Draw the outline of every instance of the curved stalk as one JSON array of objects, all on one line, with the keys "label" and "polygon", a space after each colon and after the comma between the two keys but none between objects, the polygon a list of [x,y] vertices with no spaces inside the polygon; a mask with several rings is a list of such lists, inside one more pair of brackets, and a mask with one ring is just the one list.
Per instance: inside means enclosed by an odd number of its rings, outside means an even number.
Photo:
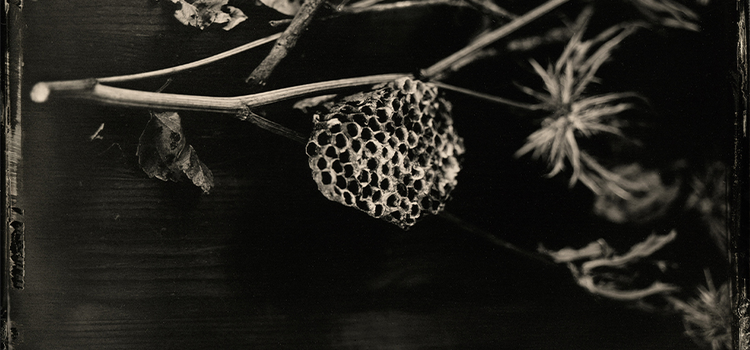
[{"label": "curved stalk", "polygon": [[432,81],[431,83],[440,88],[457,92],[470,96],[496,103],[533,111],[542,109],[545,107],[540,104],[532,104],[519,102],[501,97],[483,93],[437,81]]},{"label": "curved stalk", "polygon": [[204,111],[224,113],[235,113],[242,112],[249,108],[257,107],[285,100],[347,88],[371,85],[390,81],[403,77],[410,76],[407,74],[383,74],[377,75],[328,81],[301,85],[253,94],[233,97],[218,97],[150,92],[113,87],[101,84],[98,79],[46,82],[39,82],[32,88],[31,97],[34,102],[42,103],[57,95],[61,97],[90,100],[112,105],[158,109]]},{"label": "curved stalk", "polygon": [[277,33],[254,41],[230,50],[193,62],[173,67],[147,72],[126,75],[98,78],[96,80],[102,83],[112,83],[139,80],[173,74],[189,70],[218,61],[237,54],[276,40],[281,36],[281,33]]}]

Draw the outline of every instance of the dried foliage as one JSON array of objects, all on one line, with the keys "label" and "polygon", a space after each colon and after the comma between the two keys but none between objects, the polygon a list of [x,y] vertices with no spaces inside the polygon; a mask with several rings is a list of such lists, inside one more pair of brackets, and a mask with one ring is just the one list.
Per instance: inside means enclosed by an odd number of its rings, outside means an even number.
[{"label": "dried foliage", "polygon": [[679,196],[683,181],[678,177],[666,184],[659,169],[645,169],[639,164],[635,163],[622,166],[613,167],[612,172],[632,183],[641,185],[642,191],[631,191],[628,199],[606,191],[595,199],[593,210],[594,213],[612,222],[622,224],[626,223],[643,224],[664,216],[673,205]]},{"label": "dried foliage", "polygon": [[671,0],[629,0],[648,20],[664,26],[695,31],[700,31],[700,26],[696,23],[700,17],[688,7],[678,2]]},{"label": "dried foliage", "polygon": [[[655,281],[645,288],[632,287],[633,278],[628,275],[628,268],[651,256],[676,238],[676,231],[672,231],[666,235],[651,235],[645,240],[631,247],[628,252],[622,255],[616,255],[614,250],[602,239],[591,243],[582,249],[565,248],[558,251],[550,251],[540,247],[540,251],[550,256],[558,263],[566,263],[579,285],[594,294],[616,300],[627,301],[638,301],[649,296],[664,295],[677,291],[679,287],[659,281]],[[659,265],[659,261],[652,261],[654,265]]]},{"label": "dried foliage", "polygon": [[598,70],[611,56],[611,52],[619,43],[636,30],[637,25],[619,25],[611,27],[592,39],[584,41],[583,35],[592,11],[586,10],[578,19],[578,29],[555,64],[551,64],[545,69],[535,60],[530,61],[532,66],[544,84],[545,92],[539,92],[527,87],[521,89],[541,102],[532,109],[541,109],[551,113],[542,121],[541,128],[529,136],[526,143],[516,153],[517,158],[531,152],[533,158],[544,158],[552,170],[547,175],[551,177],[561,173],[568,165],[573,169],[569,185],[574,186],[578,180],[596,193],[601,194],[605,189],[622,197],[628,197],[630,191],[644,189],[640,185],[626,180],[603,166],[590,154],[579,148],[577,138],[582,137],[590,137],[596,134],[607,134],[623,136],[618,114],[637,107],[631,100],[641,98],[633,92],[612,93],[590,96],[583,95],[590,84],[597,81],[596,74]]},{"label": "dried foliage", "polygon": [[674,298],[670,299],[674,308],[683,315],[683,321],[687,335],[694,339],[697,343],[709,345],[712,350],[732,349],[732,340],[731,331],[733,315],[728,283],[725,283],[717,290],[707,272],[707,287],[698,286],[698,297],[685,301]]},{"label": "dried foliage", "polygon": [[230,30],[248,18],[240,9],[232,6],[228,6],[228,0],[193,0],[189,1],[183,0],[170,0],[172,3],[179,4],[180,8],[175,11],[174,15],[176,19],[185,25],[196,27],[202,30],[214,23],[220,24],[224,24],[223,29]]},{"label": "dried foliage", "polygon": [[286,15],[293,16],[298,12],[302,5],[303,0],[260,0],[260,2],[269,7],[281,13]]},{"label": "dried foliage", "polygon": [[728,249],[728,233],[727,229],[728,209],[728,201],[727,166],[721,162],[716,162],[707,166],[703,173],[693,177],[691,184],[692,192],[686,202],[686,208],[694,210],[698,212],[709,231],[710,235],[723,255]]},{"label": "dried foliage", "polygon": [[187,142],[182,130],[180,116],[175,112],[164,112],[156,113],[152,112],[151,117],[139,139],[137,154],[140,166],[149,177],[154,177],[163,181],[178,181],[185,175],[194,185],[199,186],[206,194],[213,186],[213,175],[206,165],[200,161],[195,150]]}]

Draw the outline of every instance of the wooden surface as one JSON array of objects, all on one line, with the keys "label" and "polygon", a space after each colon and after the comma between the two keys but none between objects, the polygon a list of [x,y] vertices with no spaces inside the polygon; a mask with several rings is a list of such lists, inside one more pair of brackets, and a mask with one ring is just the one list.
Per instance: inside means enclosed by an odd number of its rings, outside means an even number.
[{"label": "wooden surface", "polygon": [[[138,168],[135,154],[138,138],[149,117],[147,111],[106,107],[73,101],[36,104],[23,100],[23,165],[19,206],[24,209],[26,256],[25,289],[11,292],[11,317],[18,332],[15,349],[328,349],[498,348],[502,349],[697,349],[684,334],[679,316],[651,314],[589,295],[576,285],[566,269],[538,264],[494,247],[439,218],[429,218],[407,232],[325,199],[311,180],[304,149],[297,144],[222,115],[182,113],[187,138],[214,173],[217,186],[207,195],[184,183],[165,183],[148,177]],[[200,32],[176,23],[163,3],[145,0],[67,1],[25,1],[24,96],[36,81],[86,78],[139,72],[189,62],[273,33],[266,21],[284,17],[247,1],[239,3],[251,19],[228,33],[217,29]],[[614,227],[588,214],[591,198],[585,190],[569,190],[563,181],[540,179],[538,168],[512,158],[529,129],[514,122],[496,122],[507,109],[456,96],[457,125],[469,150],[450,211],[497,235],[533,251],[539,241],[556,246],[568,241],[562,236],[580,232],[571,245],[598,238]],[[415,71],[460,48],[477,28],[478,17],[471,11],[440,8],[427,11],[346,18],[317,23],[305,34],[309,36],[279,69],[270,87],[365,74]],[[238,95],[250,92],[242,81],[267,53],[267,47],[176,78],[166,91],[214,95]],[[283,105],[267,108],[267,117],[303,132],[310,129],[310,118]],[[157,79],[131,86],[156,91],[165,81]],[[706,241],[686,235],[680,247],[701,246]],[[515,68],[494,68],[499,76],[515,74]],[[88,139],[104,123],[100,141]]]}]

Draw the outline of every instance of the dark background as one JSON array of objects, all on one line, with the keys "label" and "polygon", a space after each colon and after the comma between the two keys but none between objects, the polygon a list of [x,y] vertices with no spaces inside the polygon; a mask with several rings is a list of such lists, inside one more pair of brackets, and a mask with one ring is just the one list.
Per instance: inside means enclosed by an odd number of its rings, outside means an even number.
[{"label": "dark background", "polygon": [[[698,347],[684,334],[680,316],[646,312],[588,294],[577,286],[565,267],[549,266],[502,250],[440,218],[428,218],[407,232],[325,199],[311,179],[303,146],[224,115],[181,112],[187,138],[216,177],[215,186],[208,195],[186,183],[167,183],[148,178],[139,168],[135,154],[138,138],[149,117],[146,110],[105,107],[73,100],[34,105],[26,96],[34,82],[136,73],[193,61],[276,32],[266,21],[285,17],[251,2],[235,3],[251,18],[228,33],[213,27],[202,32],[177,23],[164,1],[38,1],[25,1],[23,160],[19,205],[24,211],[26,255],[25,288],[11,293],[11,317],[18,332],[16,349],[378,348],[607,349],[689,349]],[[651,225],[614,225],[591,214],[592,194],[579,186],[569,190],[565,178],[544,179],[542,164],[512,157],[535,125],[513,116],[507,108],[450,93],[457,127],[468,149],[449,211],[489,232],[531,251],[541,242],[549,247],[580,246],[602,237],[624,249],[651,233],[677,228],[680,235],[668,254],[681,263],[673,282],[688,286],[687,295],[703,280],[703,267],[710,267],[717,282],[726,276],[724,257],[687,216],[673,215]],[[705,9],[706,31],[698,34],[650,31],[637,35],[602,73],[611,87],[644,90],[662,113],[652,121],[656,136],[644,136],[651,148],[644,163],[659,164],[687,157],[692,165],[723,157],[731,148],[727,61],[732,48],[725,39],[728,12],[714,5]],[[480,28],[480,17],[470,9],[438,8],[346,17],[315,23],[272,78],[269,88],[368,74],[417,71],[462,47]],[[230,97],[252,92],[242,81],[269,51],[269,45],[175,78],[165,91]],[[451,82],[498,95],[517,94],[512,81],[534,84],[522,55],[478,64],[452,77]],[[281,104],[259,110],[271,119],[302,132],[310,132],[310,117]],[[522,36],[559,23],[559,16],[551,15],[517,34]],[[156,79],[127,86],[155,91],[165,80]],[[102,140],[88,139],[103,122]],[[521,2],[512,9],[522,14],[531,5]],[[574,18],[576,6],[562,7]]]}]

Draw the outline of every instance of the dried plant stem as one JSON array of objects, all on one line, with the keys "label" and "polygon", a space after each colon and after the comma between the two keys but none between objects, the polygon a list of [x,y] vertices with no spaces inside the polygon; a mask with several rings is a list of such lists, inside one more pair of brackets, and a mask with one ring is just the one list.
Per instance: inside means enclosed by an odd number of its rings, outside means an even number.
[{"label": "dried plant stem", "polygon": [[525,250],[513,244],[503,240],[488,232],[479,228],[446,211],[443,211],[438,215],[464,230],[490,242],[494,245],[510,251],[526,258],[539,262],[549,266],[557,266],[553,261],[540,254]]},{"label": "dried plant stem", "polygon": [[384,0],[363,0],[354,3],[349,6],[350,7],[355,7],[360,8],[369,7],[379,3],[383,1]]},{"label": "dried plant stem", "polygon": [[[319,20],[327,20],[345,15],[380,12],[385,12],[412,8],[416,8],[442,5],[460,7],[468,7],[467,3],[463,0],[407,0],[384,4],[378,4],[367,6],[354,6],[360,3],[356,3],[350,6],[344,7],[335,14],[319,18]],[[283,19],[281,20],[269,21],[269,24],[273,27],[290,24],[294,19]]]},{"label": "dried plant stem", "polygon": [[[55,96],[90,100],[110,105],[167,110],[180,110],[203,111],[234,114],[240,119],[250,121],[260,127],[278,134],[285,134],[278,131],[285,127],[250,113],[250,108],[261,106],[285,100],[347,88],[366,86],[390,81],[410,75],[406,74],[383,74],[377,75],[313,83],[248,95],[231,97],[218,97],[160,93],[135,90],[113,87],[101,84],[97,79],[47,82],[40,82],[33,87],[30,95],[33,102],[42,103]],[[299,136],[292,131],[287,132],[291,139],[299,141]]]},{"label": "dried plant stem", "polygon": [[269,54],[251,74],[246,79],[247,83],[263,86],[278,64],[286,57],[288,53],[296,44],[303,31],[307,28],[315,13],[325,1],[323,0],[307,0],[301,7],[289,26],[281,35]]},{"label": "dried plant stem", "polygon": [[518,17],[518,16],[502,8],[497,5],[491,0],[464,0],[477,8],[481,12],[488,16],[495,18],[502,19],[513,19]]},{"label": "dried plant stem", "polygon": [[288,128],[282,125],[267,119],[247,109],[245,113],[238,113],[238,119],[248,121],[263,129],[291,140],[304,145],[308,141],[308,137],[299,132]]},{"label": "dried plant stem", "polygon": [[462,59],[466,56],[471,55],[500,39],[508,35],[570,0],[548,0],[547,2],[504,25],[494,30],[484,34],[462,49],[449,56],[429,67],[421,71],[421,77],[425,79],[431,79],[441,74],[444,70],[449,69],[456,62]]},{"label": "dried plant stem", "polygon": [[96,80],[102,83],[112,83],[139,80],[173,74],[189,70],[218,61],[276,40],[280,37],[282,33],[277,33],[266,37],[218,54],[196,61],[173,67],[153,71],[134,74],[108,77],[98,78]]},{"label": "dried plant stem", "polygon": [[247,108],[257,107],[289,99],[328,92],[339,89],[364,86],[390,81],[403,77],[410,76],[407,74],[383,74],[368,76],[342,79],[301,85],[248,95],[229,97],[221,97],[160,93],[119,88],[100,84],[97,79],[45,82],[38,82],[31,91],[31,97],[34,102],[43,103],[55,95],[62,97],[90,100],[112,105],[149,108],[156,109],[206,111],[225,113],[235,113]]},{"label": "dried plant stem", "polygon": [[486,100],[492,102],[524,109],[529,110],[541,110],[544,106],[537,104],[531,104],[523,103],[500,97],[479,92],[448,84],[438,81],[432,81],[431,83],[441,88],[461,93],[478,98]]}]

